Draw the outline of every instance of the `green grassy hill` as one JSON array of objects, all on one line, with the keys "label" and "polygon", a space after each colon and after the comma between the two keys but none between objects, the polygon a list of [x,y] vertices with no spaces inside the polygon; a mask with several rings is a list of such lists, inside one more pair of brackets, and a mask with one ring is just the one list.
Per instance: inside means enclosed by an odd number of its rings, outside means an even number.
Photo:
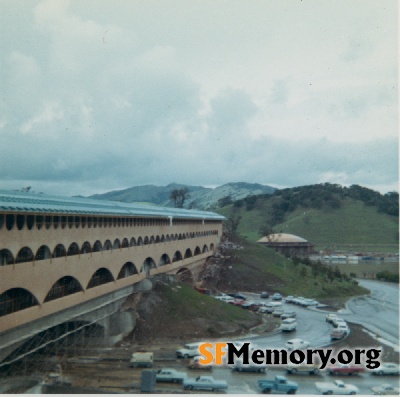
[{"label": "green grassy hill", "polygon": [[376,205],[362,197],[358,199],[352,197],[354,192],[349,195],[347,190],[331,193],[328,186],[328,193],[324,199],[325,189],[319,189],[317,193],[308,191],[308,197],[301,188],[292,189],[284,194],[277,194],[270,196],[258,196],[226,206],[217,211],[229,218],[233,215],[241,217],[238,227],[237,232],[251,241],[256,241],[264,235],[263,231],[269,227],[270,232],[281,232],[294,234],[302,237],[314,244],[317,249],[331,248],[340,245],[353,245],[354,250],[361,250],[367,246],[369,251],[398,252],[398,239],[399,217],[391,214],[396,213],[396,208],[386,211],[382,210],[382,204],[376,200]]},{"label": "green grassy hill", "polygon": [[346,276],[338,274],[327,273],[336,270],[325,267],[326,272],[321,270],[314,273],[311,267],[291,260],[269,248],[239,237],[236,242],[243,248],[239,249],[229,249],[224,252],[224,260],[219,264],[221,272],[216,283],[214,279],[207,282],[209,287],[225,291],[281,292],[285,295],[299,295],[309,298],[314,298],[328,304],[340,303],[352,296],[366,294],[366,290],[358,286],[356,282]]}]

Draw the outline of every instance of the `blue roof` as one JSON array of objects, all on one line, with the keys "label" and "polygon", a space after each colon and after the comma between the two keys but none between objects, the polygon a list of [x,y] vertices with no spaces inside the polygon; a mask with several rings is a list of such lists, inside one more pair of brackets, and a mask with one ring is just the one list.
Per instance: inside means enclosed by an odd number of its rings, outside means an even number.
[{"label": "blue roof", "polygon": [[223,216],[212,212],[165,207],[135,203],[125,203],[121,202],[97,200],[78,197],[69,197],[53,196],[14,191],[0,190],[0,212],[9,212],[52,213],[64,213],[65,215],[80,214],[84,214],[96,216],[107,215],[130,216],[167,217],[194,219],[225,220]]}]

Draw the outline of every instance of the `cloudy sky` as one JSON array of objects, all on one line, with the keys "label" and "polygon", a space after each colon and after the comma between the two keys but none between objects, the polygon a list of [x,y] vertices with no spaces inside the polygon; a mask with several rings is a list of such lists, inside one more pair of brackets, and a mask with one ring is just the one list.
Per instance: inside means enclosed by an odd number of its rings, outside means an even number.
[{"label": "cloudy sky", "polygon": [[35,192],[68,195],[86,195],[145,184],[166,185],[172,182],[211,187],[240,181],[287,187],[328,182],[344,185],[359,184],[384,193],[398,189],[398,115],[397,30],[397,0],[154,0],[0,0],[0,189],[17,189],[30,185]]}]

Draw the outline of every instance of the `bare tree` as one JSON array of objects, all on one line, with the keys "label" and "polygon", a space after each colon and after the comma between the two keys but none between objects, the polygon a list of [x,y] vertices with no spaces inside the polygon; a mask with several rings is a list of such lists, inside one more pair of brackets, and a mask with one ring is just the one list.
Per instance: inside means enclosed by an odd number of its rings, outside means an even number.
[{"label": "bare tree", "polygon": [[184,203],[186,199],[190,197],[189,191],[187,187],[180,189],[175,189],[171,191],[170,198],[173,201],[176,208],[183,208]]}]

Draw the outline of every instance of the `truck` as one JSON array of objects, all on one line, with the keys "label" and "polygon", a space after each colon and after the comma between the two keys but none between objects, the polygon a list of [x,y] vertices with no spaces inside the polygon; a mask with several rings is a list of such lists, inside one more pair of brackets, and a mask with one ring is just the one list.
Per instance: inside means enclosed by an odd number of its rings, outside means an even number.
[{"label": "truck", "polygon": [[359,390],[356,386],[350,384],[346,384],[340,380],[336,380],[332,382],[317,382],[316,381],[315,386],[318,392],[322,394],[348,395],[352,395],[356,394]]},{"label": "truck", "polygon": [[153,365],[153,353],[151,352],[136,352],[132,354],[130,361],[130,367],[140,367],[151,368]]},{"label": "truck", "polygon": [[183,381],[183,386],[184,390],[208,390],[212,391],[221,390],[227,389],[228,386],[226,381],[222,380],[216,380],[211,376],[199,376],[196,378],[188,378]]},{"label": "truck", "polygon": [[184,372],[178,371],[174,369],[167,368],[163,368],[159,370],[158,370],[156,374],[156,381],[159,382],[168,382],[179,383],[183,383],[183,380],[187,378],[187,374]]},{"label": "truck", "polygon": [[264,379],[258,380],[258,385],[262,392],[263,393],[271,393],[272,391],[276,391],[280,394],[295,394],[298,389],[298,383],[292,381],[288,381],[285,376],[275,376],[275,379],[273,380]]}]

